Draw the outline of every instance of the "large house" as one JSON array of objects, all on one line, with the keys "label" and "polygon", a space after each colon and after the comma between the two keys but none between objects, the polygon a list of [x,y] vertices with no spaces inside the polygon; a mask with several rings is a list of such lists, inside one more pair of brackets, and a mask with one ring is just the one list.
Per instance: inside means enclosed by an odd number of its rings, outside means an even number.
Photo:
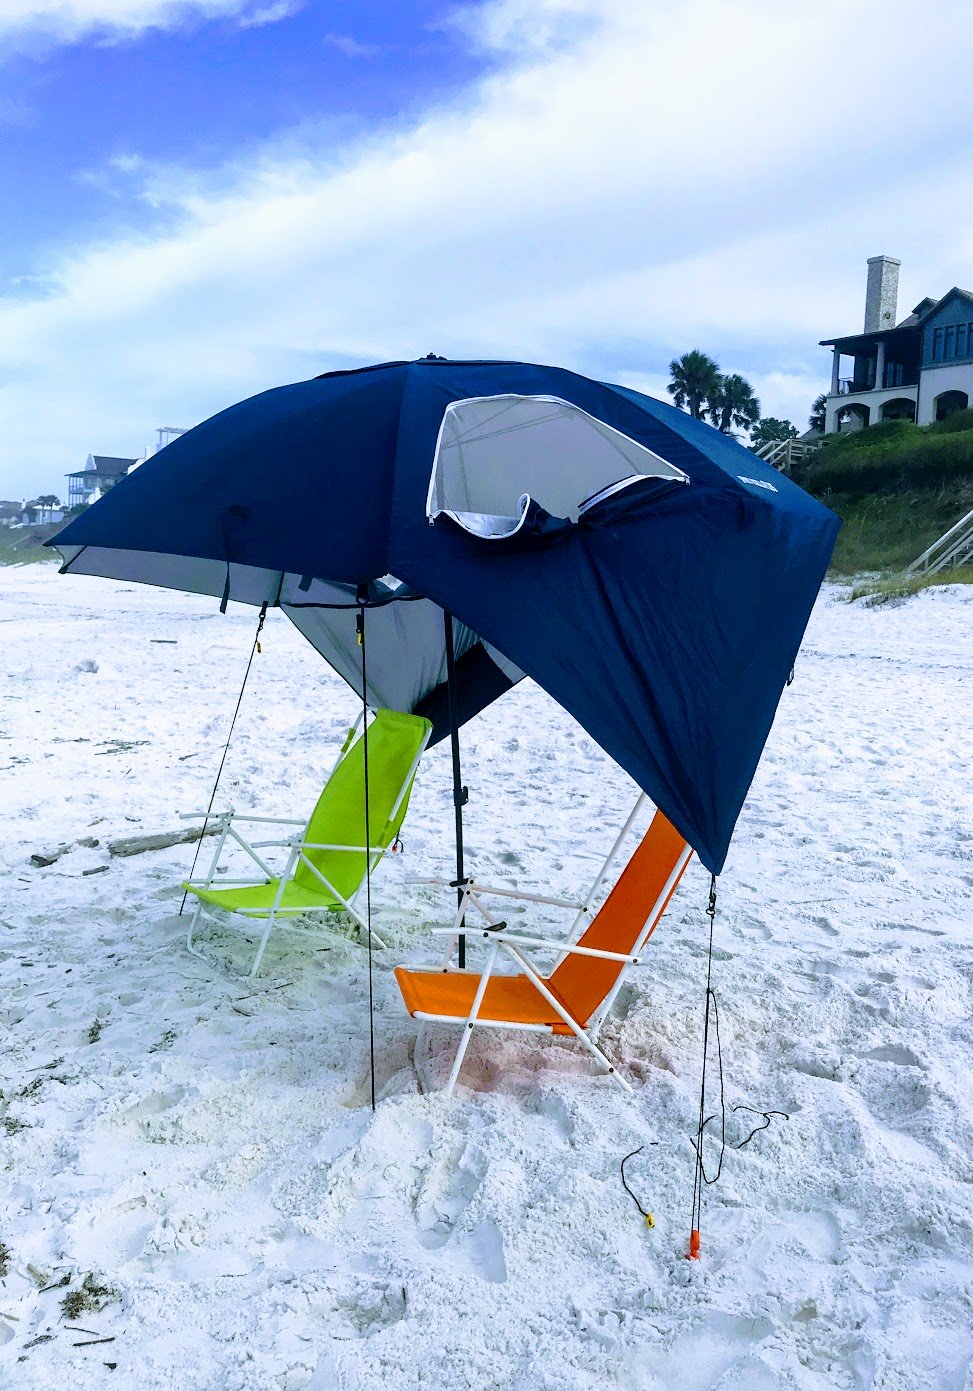
[{"label": "large house", "polygon": [[969,406],[973,396],[973,293],[955,287],[939,300],[925,298],[904,318],[896,324],[899,260],[885,255],[869,258],[863,333],[822,341],[833,350],[832,382],[825,409],[825,431],[860,429],[884,420],[905,419],[922,425],[932,423]]},{"label": "large house", "polygon": [[69,486],[68,506],[74,506],[95,501],[122,478],[152,457],[185,431],[182,427],[163,426],[157,428],[157,443],[147,447],[137,459],[122,458],[111,456],[89,455],[84,469],[67,475]]},{"label": "large house", "polygon": [[117,483],[137,461],[133,459],[94,455],[90,454],[84,469],[67,475],[69,486],[68,507],[90,502],[96,497],[101,495]]}]

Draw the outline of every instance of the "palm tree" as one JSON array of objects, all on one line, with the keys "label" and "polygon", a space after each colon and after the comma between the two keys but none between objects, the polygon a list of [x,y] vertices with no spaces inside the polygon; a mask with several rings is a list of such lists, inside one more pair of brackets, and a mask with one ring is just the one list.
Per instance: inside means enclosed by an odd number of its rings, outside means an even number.
[{"label": "palm tree", "polygon": [[827,393],[821,393],[814,400],[808,422],[809,428],[823,434],[825,429]]},{"label": "palm tree", "polygon": [[709,398],[710,419],[723,434],[731,433],[732,429],[751,430],[760,418],[760,405],[749,382],[739,374],[732,373],[721,378],[718,389]]},{"label": "palm tree", "polygon": [[719,389],[721,378],[718,364],[706,354],[699,350],[693,350],[670,362],[671,380],[667,389],[673,397],[676,407],[687,408],[694,419],[703,419],[705,411],[705,405]]}]

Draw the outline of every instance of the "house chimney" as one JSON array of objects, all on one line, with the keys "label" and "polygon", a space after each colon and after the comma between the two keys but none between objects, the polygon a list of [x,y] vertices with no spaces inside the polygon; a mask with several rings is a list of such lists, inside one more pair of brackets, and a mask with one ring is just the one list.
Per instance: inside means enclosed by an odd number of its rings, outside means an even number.
[{"label": "house chimney", "polygon": [[877,332],[895,327],[896,316],[899,268],[901,263],[898,259],[886,256],[876,256],[868,259],[868,267],[864,327],[864,332]]}]

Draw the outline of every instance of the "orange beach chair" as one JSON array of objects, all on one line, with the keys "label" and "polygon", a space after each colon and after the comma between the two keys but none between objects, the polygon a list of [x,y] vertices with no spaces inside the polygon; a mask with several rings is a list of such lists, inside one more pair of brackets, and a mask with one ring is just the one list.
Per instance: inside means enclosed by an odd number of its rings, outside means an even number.
[{"label": "orange beach chair", "polygon": [[[452,1094],[475,1025],[561,1035],[573,1034],[626,1090],[632,1089],[597,1044],[598,1031],[611,1008],[629,966],[638,964],[640,951],[661,918],[692,855],[692,849],[659,811],[607,898],[577,942],[571,945],[513,931],[490,915],[480,900],[484,893],[513,898],[530,897],[503,890],[483,888],[472,877],[464,884],[464,895],[453,926],[434,934],[455,936],[460,925],[470,944],[482,937],[489,950],[483,973],[443,968],[437,971],[418,971],[399,966],[395,973],[408,1013],[420,1021],[464,1023],[463,1035],[444,1091]],[[522,949],[551,947],[562,954],[548,977],[541,977]],[[516,968],[514,974],[493,974],[501,950]],[[475,907],[486,921],[485,927],[464,925],[466,909]]]}]

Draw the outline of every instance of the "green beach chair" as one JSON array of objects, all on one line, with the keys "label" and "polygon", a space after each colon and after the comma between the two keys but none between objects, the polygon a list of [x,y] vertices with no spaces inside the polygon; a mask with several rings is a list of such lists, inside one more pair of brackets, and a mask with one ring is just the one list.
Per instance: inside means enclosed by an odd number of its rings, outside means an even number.
[{"label": "green beach chair", "polygon": [[[336,764],[308,821],[238,814],[231,810],[216,817],[219,838],[207,877],[182,886],[198,900],[187,931],[187,949],[202,956],[192,939],[205,904],[245,918],[264,920],[264,928],[249,975],[256,976],[272,929],[302,916],[348,911],[364,933],[368,926],[353,904],[365,881],[367,856],[373,869],[394,842],[406,814],[417,768],[433,728],[429,721],[417,716],[381,709],[367,727],[369,788],[368,794],[369,826],[365,830],[365,734],[355,739],[358,723],[349,732]],[[261,870],[260,879],[220,879],[220,887],[214,887],[220,860],[228,839],[245,852]],[[237,828],[241,824],[303,828],[282,839],[249,843]],[[259,852],[273,847],[287,848],[288,856],[284,872],[276,876]]]}]

